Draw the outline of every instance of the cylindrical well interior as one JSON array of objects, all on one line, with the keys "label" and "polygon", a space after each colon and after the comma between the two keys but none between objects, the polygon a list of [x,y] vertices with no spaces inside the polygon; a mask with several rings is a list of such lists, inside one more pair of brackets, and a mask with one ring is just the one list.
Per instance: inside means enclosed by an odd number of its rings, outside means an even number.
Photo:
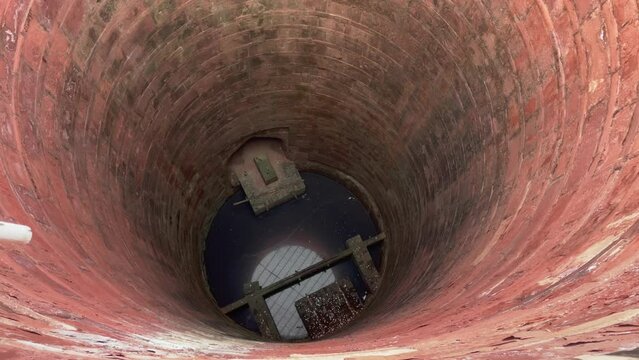
[{"label": "cylindrical well interior", "polygon": [[[639,21],[636,1],[481,1],[203,0],[33,0],[9,0],[0,4],[0,146],[3,175],[0,179],[0,220],[27,224],[34,229],[34,240],[27,246],[0,244],[0,351],[19,357],[29,353],[44,357],[124,355],[128,357],[287,357],[292,354],[348,353],[357,356],[435,357],[486,356],[490,353],[575,355],[616,350],[636,340],[639,203],[637,123]],[[317,168],[359,184],[374,202],[388,238],[384,284],[360,321],[335,337],[319,342],[291,345],[250,341],[212,305],[202,274],[202,244],[212,217],[231,190],[225,161],[249,138],[257,135],[283,138],[290,157],[304,168]]]}]

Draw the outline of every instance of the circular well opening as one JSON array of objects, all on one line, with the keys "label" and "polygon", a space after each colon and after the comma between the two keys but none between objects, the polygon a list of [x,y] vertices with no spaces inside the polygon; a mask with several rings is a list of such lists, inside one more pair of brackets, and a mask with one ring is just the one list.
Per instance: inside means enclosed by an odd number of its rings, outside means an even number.
[{"label": "circular well opening", "polygon": [[[370,301],[373,290],[361,270],[348,240],[358,236],[364,241],[378,237],[380,231],[370,211],[346,186],[322,174],[305,171],[300,174],[307,188],[304,194],[259,215],[255,214],[249,203],[245,202],[246,194],[240,189],[227,199],[214,218],[206,242],[204,260],[208,284],[215,301],[222,311],[237,324],[266,339],[286,341],[306,341],[321,338],[341,329],[353,321],[357,315]],[[292,280],[289,285],[277,289],[262,297],[277,331],[276,337],[270,335],[260,325],[260,315],[248,304],[233,306],[250,294],[249,285],[256,282],[262,290],[293,277],[314,266],[323,264],[322,268],[306,278]],[[382,241],[365,247],[375,270],[381,279]]]}]

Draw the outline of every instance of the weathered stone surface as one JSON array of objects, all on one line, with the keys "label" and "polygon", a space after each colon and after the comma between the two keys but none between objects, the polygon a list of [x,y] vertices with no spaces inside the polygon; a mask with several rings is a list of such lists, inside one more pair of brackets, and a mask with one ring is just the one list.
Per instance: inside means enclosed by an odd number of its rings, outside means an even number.
[{"label": "weathered stone surface", "polygon": [[237,181],[241,186],[255,214],[258,215],[286,202],[304,194],[305,190],[305,185],[294,163],[285,156],[281,141],[274,139],[255,138],[250,140],[231,156],[229,163],[231,174],[231,183],[235,185]]},{"label": "weathered stone surface", "polygon": [[359,274],[364,281],[369,291],[375,293],[379,289],[380,283],[380,276],[371,257],[369,250],[362,240],[361,236],[358,235],[347,240],[347,246],[352,252],[353,260],[359,272]]},{"label": "weathered stone surface", "polygon": [[[486,0],[293,0],[136,0],[118,1],[60,0],[0,0],[0,220],[28,224],[35,235],[29,247],[0,246],[0,358],[70,359],[81,358],[281,358],[296,357],[520,359],[563,358],[636,349],[639,311],[639,144],[638,140],[639,16],[637,0]],[[225,160],[253,133],[288,128],[287,154],[302,168],[319,168],[359,182],[375,200],[388,241],[383,282],[366,314],[340,337],[304,344],[252,343],[213,308],[201,277],[201,244],[213,212],[231,191]]]},{"label": "weathered stone surface", "polygon": [[334,283],[296,301],[295,306],[311,339],[317,339],[332,333],[340,329],[349,324],[361,309],[363,305],[352,283],[347,279],[342,279]]},{"label": "weathered stone surface", "polygon": [[264,297],[257,292],[262,288],[257,281],[251,283],[245,284],[245,294],[247,298],[248,305],[256,323],[257,323],[260,333],[264,338],[272,340],[282,340],[269,308],[265,301]]}]

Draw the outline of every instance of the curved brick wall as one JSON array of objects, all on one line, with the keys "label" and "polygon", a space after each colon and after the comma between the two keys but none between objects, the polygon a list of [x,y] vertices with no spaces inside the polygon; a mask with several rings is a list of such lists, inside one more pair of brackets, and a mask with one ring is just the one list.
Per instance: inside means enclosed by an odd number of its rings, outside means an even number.
[{"label": "curved brick wall", "polygon": [[[373,359],[569,357],[639,347],[639,169],[637,89],[638,81],[639,14],[636,0],[581,1],[315,0],[7,0],[0,2],[0,218],[33,226],[35,239],[27,246],[0,245],[0,358],[82,358],[299,357]],[[384,287],[358,323],[332,339],[302,344],[261,343],[248,339],[214,309],[205,289],[200,262],[202,241],[211,217],[230,191],[224,159],[255,133],[285,134],[289,155],[303,165],[357,181],[375,201],[389,239]]]}]

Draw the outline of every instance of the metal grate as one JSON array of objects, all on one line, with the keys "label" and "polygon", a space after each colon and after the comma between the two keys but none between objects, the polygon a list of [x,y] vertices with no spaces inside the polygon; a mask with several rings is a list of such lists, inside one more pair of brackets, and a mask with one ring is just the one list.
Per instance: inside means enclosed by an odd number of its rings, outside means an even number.
[{"label": "metal grate", "polygon": [[[333,271],[329,269],[271,296],[266,299],[267,304],[282,338],[291,340],[307,338],[308,334],[295,307],[295,302],[301,298],[335,282]],[[260,285],[264,287],[323,260],[319,255],[312,250],[301,246],[286,246],[277,249],[265,256],[260,262],[253,273],[252,281],[258,281]]]}]

